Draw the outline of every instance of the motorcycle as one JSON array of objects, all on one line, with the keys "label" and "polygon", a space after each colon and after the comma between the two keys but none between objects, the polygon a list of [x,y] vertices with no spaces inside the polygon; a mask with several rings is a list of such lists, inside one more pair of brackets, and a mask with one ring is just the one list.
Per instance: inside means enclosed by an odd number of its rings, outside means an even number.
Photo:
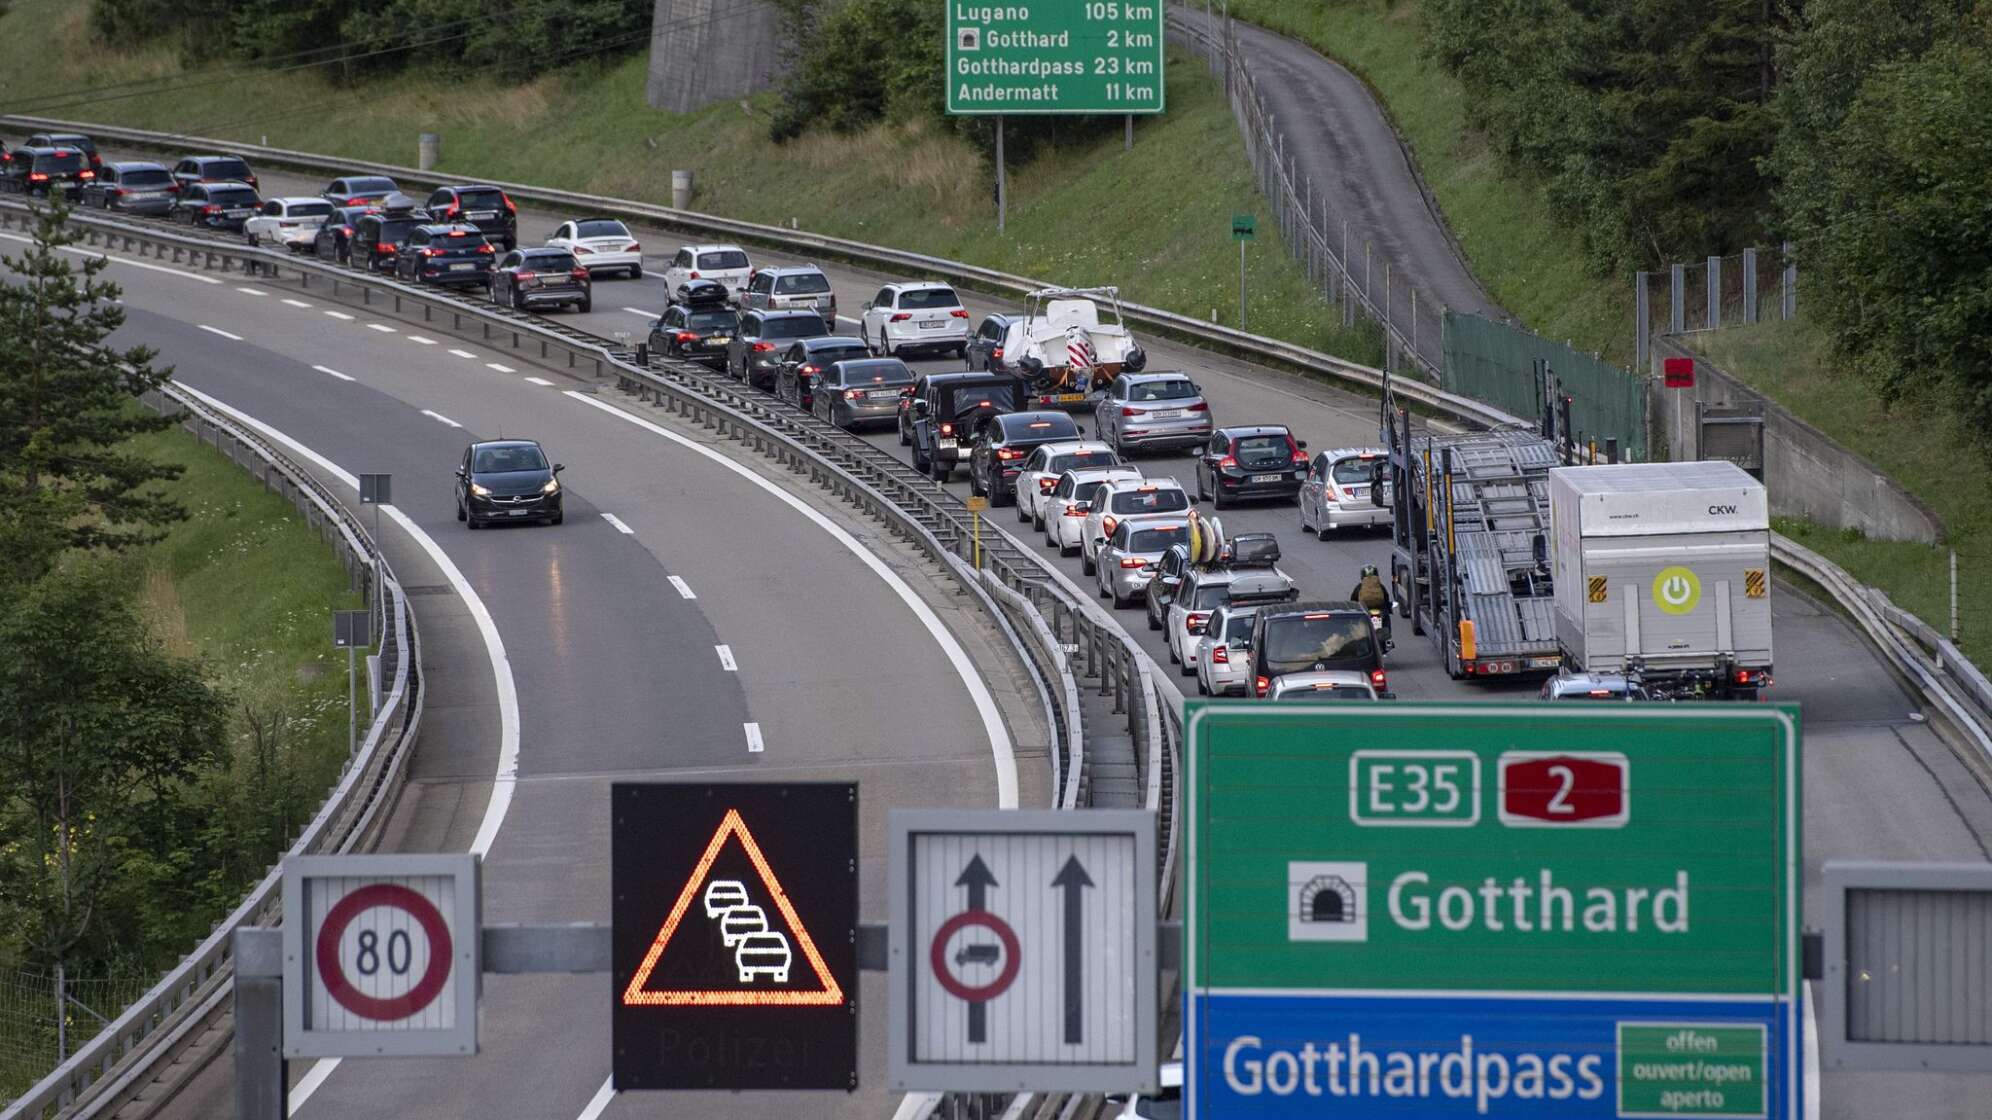
[{"label": "motorcycle", "polygon": [[1374,635],[1381,641],[1383,650],[1387,654],[1394,650],[1394,640],[1385,626],[1384,613],[1382,609],[1369,609],[1368,614]]}]

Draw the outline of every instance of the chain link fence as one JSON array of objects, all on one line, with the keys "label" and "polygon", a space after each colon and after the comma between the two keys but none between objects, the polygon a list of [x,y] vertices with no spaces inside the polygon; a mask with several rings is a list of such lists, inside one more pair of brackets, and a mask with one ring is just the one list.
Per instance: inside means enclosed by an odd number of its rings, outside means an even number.
[{"label": "chain link fence", "polygon": [[32,970],[18,969],[0,973],[0,1103],[13,1099],[100,1032],[120,1011],[145,993],[155,977],[77,978]]},{"label": "chain link fence", "polygon": [[1635,369],[1647,369],[1649,340],[1656,329],[1675,335],[1764,322],[1792,320],[1798,315],[1799,273],[1794,246],[1788,242],[1776,248],[1750,248],[1736,254],[1709,257],[1699,263],[1675,263],[1662,270],[1635,272]]},{"label": "chain link fence", "polygon": [[1492,404],[1514,415],[1529,418],[1541,417],[1547,401],[1569,396],[1569,434],[1580,444],[1617,440],[1619,461],[1647,460],[1648,396],[1645,380],[1590,355],[1516,327],[1474,315],[1446,311],[1443,317],[1444,389]]}]

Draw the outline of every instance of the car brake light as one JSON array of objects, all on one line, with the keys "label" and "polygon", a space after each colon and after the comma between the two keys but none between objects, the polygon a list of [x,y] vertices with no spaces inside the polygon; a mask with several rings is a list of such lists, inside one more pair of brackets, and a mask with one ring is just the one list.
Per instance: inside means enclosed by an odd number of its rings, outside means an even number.
[{"label": "car brake light", "polygon": [[78,172],[79,178],[87,180],[95,178],[95,172],[89,169],[85,169]]},{"label": "car brake light", "polygon": [[695,270],[691,272],[690,271],[688,279],[693,280],[701,279],[701,274]]},{"label": "car brake light", "polygon": [[585,282],[590,280],[591,275],[588,269],[584,267],[577,267],[571,271],[570,275],[577,280]]},{"label": "car brake light", "polygon": [[375,247],[377,253],[391,253],[395,251],[395,245],[385,242],[378,242]]},{"label": "car brake light", "polygon": [[1736,683],[1741,684],[1747,684],[1751,683],[1752,675],[1748,669],[1738,669],[1735,675]]},{"label": "car brake light", "polygon": [[632,242],[625,247],[624,252],[640,252],[641,248],[640,243]]},{"label": "car brake light", "polygon": [[954,434],[954,425],[945,421],[940,427],[940,433],[945,436]]},{"label": "car brake light", "polygon": [[516,283],[527,284],[534,283],[538,281],[537,273],[529,270],[523,270],[516,273],[514,279]]},{"label": "car brake light", "polygon": [[258,186],[258,179],[253,175],[249,175],[244,181],[253,188]]},{"label": "car brake light", "polygon": [[1269,678],[1262,676],[1255,677],[1255,691],[1257,696],[1263,698],[1268,694],[1270,685]]},{"label": "car brake light", "polygon": [[221,206],[214,204],[210,204],[203,207],[202,213],[207,214],[218,214],[222,210]]},{"label": "car brake light", "polygon": [[911,314],[902,312],[891,315],[889,321],[894,322],[901,322],[911,320]]},{"label": "car brake light", "polygon": [[855,389],[847,389],[842,393],[845,400],[857,400],[862,398],[863,394],[863,390]]},{"label": "car brake light", "polygon": [[753,351],[758,352],[769,352],[775,350],[775,343],[764,341],[758,341],[752,344]]},{"label": "car brake light", "polygon": [[418,255],[427,258],[435,257],[441,255],[441,250],[430,248],[423,248],[418,251]]},{"label": "car brake light", "polygon": [[49,177],[46,173],[32,172],[28,175],[29,182],[40,182],[47,181]]},{"label": "car brake light", "polygon": [[1003,356],[1003,348],[999,346],[991,349],[991,358],[1000,360]]},{"label": "car brake light", "polygon": [[1603,699],[1612,697],[1611,691],[1607,689],[1593,689],[1588,691],[1588,695],[1593,698]]},{"label": "car brake light", "polygon": [[363,205],[368,201],[363,197],[352,197],[346,200],[348,205]]},{"label": "car brake light", "polygon": [[1369,674],[1370,683],[1377,689],[1383,689],[1386,684],[1386,671],[1382,669],[1372,669]]},{"label": "car brake light", "polygon": [[594,250],[588,248],[583,246],[575,246],[573,252],[577,255],[593,255]]},{"label": "car brake light", "polygon": [[1038,479],[1039,488],[1041,493],[1048,493],[1056,486],[1056,480],[1048,477]]},{"label": "car brake light", "polygon": [[445,218],[452,218],[461,213],[461,205],[460,201],[452,201],[451,205],[442,213]]},{"label": "car brake light", "polygon": [[969,318],[969,313],[964,309],[955,309],[950,312],[951,317],[965,319]]},{"label": "car brake light", "polygon": [[1186,615],[1186,630],[1190,633],[1202,633],[1210,617],[1209,612],[1199,612]]},{"label": "car brake light", "polygon": [[684,344],[698,341],[700,336],[696,332],[688,331],[680,331],[675,333],[674,340],[679,343]]},{"label": "car brake light", "polygon": [[1194,412],[1208,412],[1209,408],[1208,403],[1204,401],[1199,401],[1191,405],[1185,406],[1185,411]]},{"label": "car brake light", "polygon": [[820,367],[812,363],[808,363],[798,366],[798,374],[814,375],[821,372]]},{"label": "car brake light", "polygon": [[449,236],[453,238],[460,238],[468,236],[468,231],[462,230],[453,230],[449,232]]},{"label": "car brake light", "polygon": [[1220,468],[1233,468],[1237,465],[1235,457],[1229,455],[1225,455],[1218,461],[1217,466]]},{"label": "car brake light", "polygon": [[1124,417],[1138,417],[1142,415],[1142,411],[1132,407],[1124,406],[1120,409],[1120,414]]},{"label": "car brake light", "polygon": [[477,247],[476,251],[481,254],[494,254],[495,250],[490,244],[486,243]]},{"label": "car brake light", "polygon": [[1211,657],[1214,664],[1224,665],[1228,665],[1228,648],[1223,645],[1217,645],[1212,647]]},{"label": "car brake light", "polygon": [[1006,448],[997,449],[997,455],[999,460],[1006,461],[1014,460],[1022,457],[1023,451]]},{"label": "car brake light", "polygon": [[1117,526],[1118,521],[1115,517],[1108,515],[1103,518],[1102,527],[1105,534],[1111,536]]},{"label": "car brake light", "polygon": [[506,194],[501,191],[501,201],[509,213],[515,216],[517,211],[516,207]]},{"label": "car brake light", "polygon": [[1124,557],[1119,563],[1121,568],[1126,569],[1137,569],[1146,566],[1146,561],[1139,557]]}]

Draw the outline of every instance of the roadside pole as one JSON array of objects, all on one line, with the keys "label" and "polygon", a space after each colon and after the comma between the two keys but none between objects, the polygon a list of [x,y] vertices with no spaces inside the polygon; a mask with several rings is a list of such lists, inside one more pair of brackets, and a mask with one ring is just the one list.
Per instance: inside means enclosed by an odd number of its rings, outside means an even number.
[{"label": "roadside pole", "polygon": [[356,693],[357,689],[357,650],[371,646],[371,610],[334,610],[334,647],[346,649],[348,657],[349,756],[357,751]]},{"label": "roadside pole", "polygon": [[1006,184],[1005,179],[1004,118],[1001,114],[996,117],[996,148],[995,153],[997,220],[999,234],[1004,231],[1006,222]]},{"label": "roadside pole", "polygon": [[980,542],[980,531],[984,511],[988,508],[989,499],[978,496],[971,496],[966,499],[966,508],[970,511],[972,518],[972,533],[973,567],[979,571],[982,566],[982,558]]},{"label": "roadside pole", "polygon": [[1239,330],[1246,330],[1247,314],[1246,243],[1256,237],[1256,217],[1250,214],[1233,214],[1232,219],[1232,235],[1239,248]]}]

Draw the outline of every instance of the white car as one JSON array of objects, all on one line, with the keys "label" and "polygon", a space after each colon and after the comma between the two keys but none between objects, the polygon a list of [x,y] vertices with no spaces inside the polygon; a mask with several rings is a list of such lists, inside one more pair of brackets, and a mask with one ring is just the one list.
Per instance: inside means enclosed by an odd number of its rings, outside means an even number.
[{"label": "white car", "polygon": [[1179,663],[1183,677],[1197,674],[1198,648],[1218,608],[1233,604],[1241,608],[1288,601],[1298,596],[1292,578],[1272,567],[1208,567],[1189,569],[1170,599],[1163,630],[1171,661]]},{"label": "white car", "polygon": [[281,197],[263,201],[254,215],[244,221],[244,236],[251,245],[280,245],[296,253],[313,247],[319,227],[333,214],[333,204],[321,197]]},{"label": "white car", "polygon": [[1275,678],[1271,683],[1270,699],[1276,701],[1376,701],[1382,698],[1364,673],[1352,671],[1313,671],[1287,674]]},{"label": "white car", "polygon": [[546,246],[567,249],[581,266],[589,270],[591,277],[598,277],[604,272],[623,272],[634,280],[642,277],[641,245],[621,221],[613,219],[579,219],[562,223],[545,242]]},{"label": "white car", "polygon": [[860,336],[875,353],[893,357],[906,350],[951,351],[958,357],[965,357],[971,331],[969,313],[948,284],[931,282],[903,282],[884,285],[863,307],[860,323]]},{"label": "white car", "polygon": [[1079,441],[1063,441],[1040,445],[1026,457],[1015,483],[1017,518],[1019,522],[1029,522],[1039,531],[1044,531],[1044,501],[1065,471],[1122,466],[1121,458],[1103,443]]},{"label": "white car", "polygon": [[1139,478],[1106,482],[1098,491],[1084,523],[1081,542],[1082,569],[1085,574],[1094,575],[1099,544],[1109,536],[1120,521],[1132,516],[1178,515],[1188,513],[1192,504],[1186,491],[1172,478]]},{"label": "white car", "polygon": [[1254,604],[1220,606],[1212,616],[1196,649],[1195,666],[1199,693],[1205,695],[1247,695],[1249,691],[1250,663],[1249,647],[1253,621],[1259,606]]},{"label": "white car", "polygon": [[682,296],[685,286],[693,280],[710,280],[721,284],[736,302],[748,284],[753,270],[746,252],[735,245],[694,245],[679,247],[664,273],[669,298],[674,301]]},{"label": "white car", "polygon": [[1057,548],[1061,556],[1069,556],[1080,550],[1094,492],[1104,481],[1139,480],[1142,474],[1136,468],[1121,466],[1065,472],[1042,502],[1042,518],[1046,544]]}]

